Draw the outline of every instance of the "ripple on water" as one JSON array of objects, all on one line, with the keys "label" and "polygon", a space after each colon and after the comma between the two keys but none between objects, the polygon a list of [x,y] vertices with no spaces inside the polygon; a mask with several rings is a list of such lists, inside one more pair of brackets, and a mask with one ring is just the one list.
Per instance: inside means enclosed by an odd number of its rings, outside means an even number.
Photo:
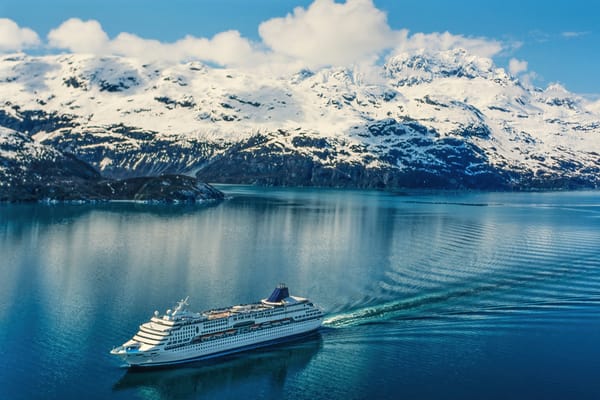
[{"label": "ripple on water", "polygon": [[[334,328],[344,328],[388,321],[438,319],[436,323],[449,329],[457,325],[468,331],[476,331],[489,327],[499,328],[517,326],[525,328],[562,323],[593,315],[597,307],[600,287],[599,233],[591,230],[560,231],[556,232],[543,228],[528,227],[524,229],[507,231],[499,221],[485,224],[467,224],[449,223],[436,238],[441,244],[432,246],[429,237],[417,236],[417,243],[402,246],[402,253],[392,260],[379,285],[382,291],[381,301],[364,306],[358,305],[348,312],[333,313],[326,318],[324,325]],[[427,332],[432,332],[428,323]]]}]

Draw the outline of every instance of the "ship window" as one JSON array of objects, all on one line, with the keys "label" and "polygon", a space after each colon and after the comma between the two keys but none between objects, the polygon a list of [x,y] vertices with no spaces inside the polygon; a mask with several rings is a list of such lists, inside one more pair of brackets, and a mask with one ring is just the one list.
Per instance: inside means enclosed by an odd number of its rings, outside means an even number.
[{"label": "ship window", "polygon": [[196,327],[196,333],[199,333],[199,329],[200,328]]}]

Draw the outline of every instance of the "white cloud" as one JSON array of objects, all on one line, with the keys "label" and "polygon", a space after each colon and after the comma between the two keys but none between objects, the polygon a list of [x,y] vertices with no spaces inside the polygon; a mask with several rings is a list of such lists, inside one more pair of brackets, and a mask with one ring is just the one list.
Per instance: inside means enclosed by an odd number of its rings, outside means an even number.
[{"label": "white cloud", "polygon": [[76,53],[88,53],[102,55],[118,55],[134,57],[149,61],[181,62],[191,60],[199,60],[230,67],[251,67],[275,71],[287,71],[303,67],[316,68],[327,65],[358,66],[365,70],[382,56],[391,52],[442,51],[458,48],[465,48],[470,54],[490,58],[510,48],[511,44],[480,37],[469,37],[443,32],[409,34],[408,29],[394,30],[388,24],[386,14],[375,6],[372,0],[347,0],[343,3],[332,0],[316,0],[306,8],[298,7],[285,17],[268,19],[259,25],[260,42],[254,42],[241,36],[239,32],[234,30],[219,33],[211,38],[188,36],[174,42],[164,42],[140,37],[132,33],[123,32],[112,38],[106,33],[98,21],[74,18],[67,20],[47,35],[48,48],[65,50]]},{"label": "white cloud", "polygon": [[584,36],[585,36],[591,33],[592,32],[586,31],[566,31],[561,33],[561,36],[568,39],[573,38]]},{"label": "white cloud", "polygon": [[244,38],[236,31],[228,31],[219,33],[210,39],[188,36],[175,42],[167,43],[156,40],[142,38],[133,34],[124,32],[117,35],[114,39],[110,39],[98,21],[93,20],[83,21],[73,17],[48,33],[48,43],[51,47],[64,49],[77,53],[108,54],[128,56],[150,61],[165,60],[176,62],[186,61],[190,59],[198,59],[224,65],[237,66],[253,60],[253,56],[259,55],[248,40]]},{"label": "white cloud", "polygon": [[366,59],[375,58],[383,50],[392,46],[395,34],[389,27],[385,13],[376,8],[370,0],[348,0],[344,3],[336,3],[332,0],[316,0],[306,9],[298,7],[284,18],[274,18],[259,24],[259,34],[263,41],[274,53],[287,56],[294,59],[301,60],[311,66],[330,65],[346,65],[360,62]]},{"label": "white cloud", "polygon": [[464,47],[469,53],[479,56],[489,58],[508,48],[520,47],[519,43],[506,44],[499,41],[478,37],[467,37],[446,32],[442,33],[417,33],[410,35],[407,29],[394,30],[388,25],[385,13],[375,7],[371,0],[348,0],[344,3],[336,3],[332,0],[316,0],[306,9],[299,7],[283,18],[274,18],[264,22],[259,27],[259,33],[264,43],[276,54],[284,55],[303,62],[310,66],[359,64],[374,60],[383,53],[390,50],[394,52],[412,52],[422,50],[435,52]]},{"label": "white cloud", "polygon": [[24,49],[34,47],[40,44],[39,38],[36,32],[28,28],[21,28],[12,20],[4,18],[0,18],[0,52],[6,52],[21,51]]},{"label": "white cloud", "polygon": [[515,58],[511,58],[509,62],[509,72],[513,75],[517,75],[528,70],[528,62],[523,60],[519,60]]},{"label": "white cloud", "polygon": [[211,39],[198,39],[190,37],[187,39],[187,43],[190,48],[190,54],[204,60],[214,62],[222,65],[235,66],[246,66],[261,62],[265,58],[265,54],[255,48],[257,46],[247,39],[242,37],[238,31],[231,30],[231,31],[222,32],[216,35]]},{"label": "white cloud", "polygon": [[534,82],[538,80],[540,77],[536,72],[532,71],[530,71],[519,76],[519,80],[525,84],[527,86],[532,87],[534,86]]},{"label": "white cloud", "polygon": [[102,28],[99,22],[95,20],[83,21],[77,18],[72,18],[62,23],[58,28],[51,30],[48,35],[48,44],[52,47],[70,50],[75,53],[89,53],[100,54],[108,52],[109,38],[105,31]]},{"label": "white cloud", "polygon": [[600,115],[600,99],[597,99],[598,95],[591,95],[592,99],[586,99],[585,105],[588,110],[598,114]]},{"label": "white cloud", "polygon": [[529,87],[533,87],[536,80],[538,80],[539,76],[536,72],[532,71],[528,71],[528,62],[523,60],[519,60],[515,58],[509,59],[508,69],[511,75],[518,76],[518,78],[524,85]]}]

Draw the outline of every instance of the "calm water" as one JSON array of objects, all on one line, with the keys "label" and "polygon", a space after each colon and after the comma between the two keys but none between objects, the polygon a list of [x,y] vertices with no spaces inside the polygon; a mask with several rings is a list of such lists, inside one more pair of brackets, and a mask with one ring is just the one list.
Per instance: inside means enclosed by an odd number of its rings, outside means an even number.
[{"label": "calm water", "polygon": [[[497,194],[487,193],[410,195],[372,192],[264,189],[224,186],[232,198],[218,205],[192,207],[145,206],[132,204],[95,205],[0,205],[0,399],[84,398],[89,399],[286,398],[301,399],[424,398],[579,398],[600,398],[600,193]],[[163,311],[188,294],[193,310],[253,301],[268,295],[277,282],[287,282],[293,294],[309,296],[329,313],[323,330],[307,340],[183,368],[137,373],[127,372],[107,351],[130,338],[155,309]]]}]

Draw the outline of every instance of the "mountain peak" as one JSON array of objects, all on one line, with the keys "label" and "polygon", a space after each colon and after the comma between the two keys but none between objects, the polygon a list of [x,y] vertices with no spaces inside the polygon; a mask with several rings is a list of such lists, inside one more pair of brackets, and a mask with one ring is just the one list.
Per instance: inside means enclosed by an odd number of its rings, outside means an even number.
[{"label": "mountain peak", "polygon": [[486,79],[501,79],[505,80],[509,78],[503,69],[496,68],[492,60],[488,58],[476,56],[461,48],[439,51],[429,51],[422,49],[415,52],[405,52],[390,56],[384,66],[386,76],[396,81],[398,86],[409,86],[431,81],[436,78],[451,78],[449,77],[472,79],[479,77]]},{"label": "mountain peak", "polygon": [[552,83],[545,89],[540,93],[540,100],[544,103],[553,106],[563,106],[571,110],[578,109],[581,105],[582,101],[581,97],[577,96],[570,92],[563,86],[559,83]]}]

